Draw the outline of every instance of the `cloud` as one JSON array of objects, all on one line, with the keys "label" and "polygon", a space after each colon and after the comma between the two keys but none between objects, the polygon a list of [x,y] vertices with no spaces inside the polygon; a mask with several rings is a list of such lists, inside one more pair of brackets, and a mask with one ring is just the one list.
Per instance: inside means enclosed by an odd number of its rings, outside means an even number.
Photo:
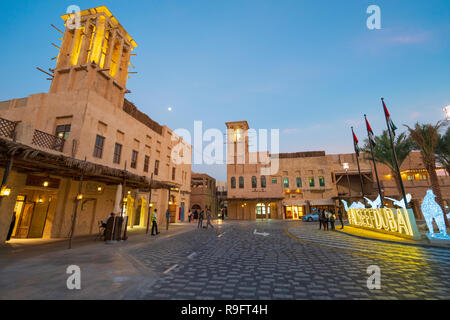
[{"label": "cloud", "polygon": [[301,129],[299,128],[286,128],[281,131],[282,134],[294,134],[299,133]]},{"label": "cloud", "polygon": [[349,119],[348,119],[344,121],[346,122],[345,123],[349,126],[353,126],[354,128],[358,128],[365,123],[364,122],[362,119],[355,120]]},{"label": "cloud", "polygon": [[428,38],[428,34],[424,32],[420,32],[420,33],[402,35],[392,36],[393,37],[388,37],[386,41],[390,43],[399,44],[417,44],[425,42]]},{"label": "cloud", "polygon": [[423,115],[419,112],[412,112],[409,117],[411,119],[416,119],[422,116]]}]

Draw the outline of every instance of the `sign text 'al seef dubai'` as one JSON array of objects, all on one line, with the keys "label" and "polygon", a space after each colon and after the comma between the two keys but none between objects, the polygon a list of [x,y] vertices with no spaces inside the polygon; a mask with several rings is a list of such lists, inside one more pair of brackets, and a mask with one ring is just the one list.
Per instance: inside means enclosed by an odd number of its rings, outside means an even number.
[{"label": "sign text 'al seef dubai'", "polygon": [[371,229],[376,231],[393,234],[403,237],[414,239],[420,238],[412,210],[408,209],[375,208],[362,208],[350,209],[347,210],[348,216],[349,224],[353,226]]}]

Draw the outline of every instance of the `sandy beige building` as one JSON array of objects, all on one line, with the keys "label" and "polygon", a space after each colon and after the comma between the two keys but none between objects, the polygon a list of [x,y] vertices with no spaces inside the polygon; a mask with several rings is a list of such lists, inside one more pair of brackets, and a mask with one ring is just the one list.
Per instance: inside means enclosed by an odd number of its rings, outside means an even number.
[{"label": "sandy beige building", "polygon": [[[232,219],[290,219],[297,220],[317,209],[344,209],[341,200],[352,201],[362,201],[361,179],[358,172],[355,154],[332,154],[328,155],[323,151],[300,152],[294,153],[283,153],[271,155],[266,152],[260,152],[254,153],[249,151],[248,123],[244,121],[226,122],[228,131],[227,168],[228,200],[228,216]],[[412,201],[411,206],[414,210],[416,217],[421,218],[420,205],[427,189],[431,189],[429,179],[418,152],[414,150],[401,166],[401,171],[406,191],[412,195]],[[377,197],[378,193],[373,165],[365,154],[361,154],[359,159],[364,193],[369,199],[373,200]],[[385,165],[378,163],[377,167],[383,194],[394,199],[401,199],[388,168]],[[443,196],[448,206],[450,199],[450,178],[443,169],[438,168],[438,173]],[[268,168],[267,159],[278,162],[278,171],[274,174],[261,174],[263,168]],[[392,205],[392,201],[386,199],[386,205]]]},{"label": "sandy beige building", "polygon": [[[77,209],[76,235],[98,233],[98,221],[106,218],[109,213],[119,208],[128,219],[128,227],[146,226],[150,205],[158,210],[160,223],[165,219],[164,212],[169,208],[173,222],[185,220],[184,208],[190,208],[189,198],[191,181],[191,146],[178,137],[167,127],[159,124],[137,109],[125,96],[129,92],[126,85],[129,74],[130,57],[137,44],[105,6],[82,11],[80,28],[70,29],[69,15],[62,16],[66,26],[55,69],[49,71],[51,85],[48,93],[32,94],[25,98],[0,102],[0,135],[2,188],[9,190],[9,195],[1,198],[0,209],[0,240],[5,240],[14,212],[16,216],[13,238],[56,238],[69,236],[75,205]],[[172,161],[172,153],[185,158],[189,164],[177,164]]]},{"label": "sandy beige building", "polygon": [[213,216],[217,216],[217,207],[216,184],[216,180],[210,176],[206,174],[192,172],[191,177],[191,200],[190,198],[191,209],[193,213],[196,209],[198,213],[204,210],[210,209]]}]

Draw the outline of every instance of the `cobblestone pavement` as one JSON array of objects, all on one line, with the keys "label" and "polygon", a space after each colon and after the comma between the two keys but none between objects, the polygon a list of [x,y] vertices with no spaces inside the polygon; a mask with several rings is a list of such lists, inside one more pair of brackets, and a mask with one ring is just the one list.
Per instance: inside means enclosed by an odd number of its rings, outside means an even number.
[{"label": "cobblestone pavement", "polygon": [[[450,299],[450,250],[445,248],[425,248],[360,239],[339,232],[318,230],[318,223],[276,221],[228,221],[211,229],[197,229],[191,224],[181,232],[162,238],[141,236],[119,246],[106,245],[99,243],[70,250],[39,252],[38,256],[27,257],[17,253],[0,257],[0,299],[333,299]],[[82,290],[67,290],[65,268],[71,264],[80,265],[82,272]],[[367,268],[372,265],[378,265],[381,271],[381,290],[371,290],[367,289]]]},{"label": "cobblestone pavement", "polygon": [[[338,232],[318,230],[316,223],[270,221],[257,221],[255,222],[233,222],[212,230],[198,230],[189,232],[150,247],[140,247],[132,250],[128,253],[159,275],[156,282],[143,287],[137,292],[133,292],[131,297],[141,299],[429,299],[450,299],[450,250],[443,248],[425,248],[371,241],[355,238]],[[371,290],[367,289],[367,268],[372,265],[378,265],[381,271],[381,290]],[[267,232],[268,236],[257,234]]]}]

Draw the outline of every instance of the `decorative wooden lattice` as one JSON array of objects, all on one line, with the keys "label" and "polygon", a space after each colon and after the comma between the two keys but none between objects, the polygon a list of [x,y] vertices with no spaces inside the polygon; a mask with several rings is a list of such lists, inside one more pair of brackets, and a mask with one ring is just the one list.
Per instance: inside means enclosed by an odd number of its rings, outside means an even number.
[{"label": "decorative wooden lattice", "polygon": [[35,130],[33,137],[32,143],[40,147],[62,152],[63,150],[65,139],[56,136],[37,130]]},{"label": "decorative wooden lattice", "polygon": [[13,138],[16,125],[16,123],[12,121],[7,120],[2,118],[0,118],[0,136],[8,137],[9,138]]}]

